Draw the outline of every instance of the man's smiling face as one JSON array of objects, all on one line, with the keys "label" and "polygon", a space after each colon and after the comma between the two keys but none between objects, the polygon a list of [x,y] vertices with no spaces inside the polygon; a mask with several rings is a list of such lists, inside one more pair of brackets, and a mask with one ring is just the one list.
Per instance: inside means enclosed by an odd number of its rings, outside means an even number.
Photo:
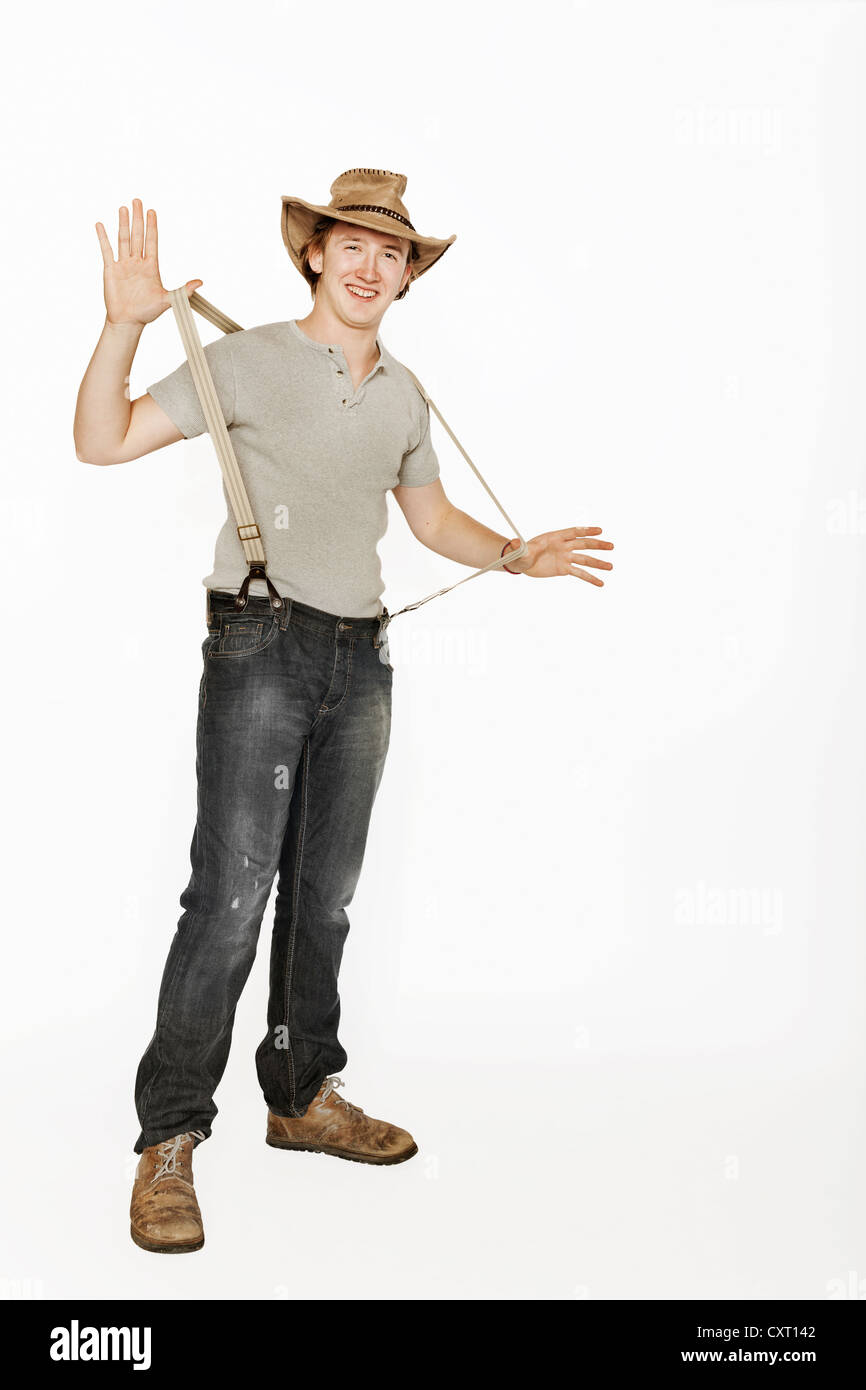
[{"label": "man's smiling face", "polygon": [[321,275],[315,290],[317,301],[322,293],[335,312],[356,324],[374,323],[380,320],[388,306],[405,286],[412,272],[407,257],[411,246],[407,239],[338,221],[330,232],[324,253],[318,252],[310,257],[310,267]]}]

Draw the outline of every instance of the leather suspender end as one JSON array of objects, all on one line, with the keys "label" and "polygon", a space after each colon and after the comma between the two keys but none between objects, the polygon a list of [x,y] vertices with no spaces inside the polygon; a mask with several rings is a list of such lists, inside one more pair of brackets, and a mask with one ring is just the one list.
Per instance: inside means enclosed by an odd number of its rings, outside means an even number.
[{"label": "leather suspender end", "polygon": [[391,615],[389,615],[387,608],[383,606],[383,610],[379,617],[379,623],[377,631],[373,641],[373,646],[377,649],[380,647],[388,625],[391,620]]},{"label": "leather suspender end", "polygon": [[269,593],[270,606],[276,611],[284,610],[284,601],[267,575],[265,565],[261,563],[250,562],[248,573],[245,577],[236,597],[234,607],[241,612],[247,605],[249,596],[248,592],[251,581],[258,579],[263,581],[266,585]]}]

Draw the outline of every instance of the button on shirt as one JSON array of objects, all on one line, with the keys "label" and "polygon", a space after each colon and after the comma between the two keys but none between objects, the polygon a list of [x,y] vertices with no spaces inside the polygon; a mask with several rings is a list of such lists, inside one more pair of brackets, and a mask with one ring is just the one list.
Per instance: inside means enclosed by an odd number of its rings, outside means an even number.
[{"label": "button on shirt", "polygon": [[[312,340],[293,319],[226,334],[205,346],[205,354],[265,551],[268,575],[279,593],[335,615],[369,617],[379,614],[384,586],[377,546],[388,526],[387,491],[395,486],[423,486],[439,477],[439,463],[430,438],[429,407],[406,370],[377,337],[378,361],[355,389],[342,347]],[[187,439],[205,433],[206,425],[187,361],[146,389]],[[236,593],[249,570],[224,484],[227,518],[216,540],[213,571],[202,579],[204,587]],[[265,583],[253,580],[249,593],[267,596]]]}]

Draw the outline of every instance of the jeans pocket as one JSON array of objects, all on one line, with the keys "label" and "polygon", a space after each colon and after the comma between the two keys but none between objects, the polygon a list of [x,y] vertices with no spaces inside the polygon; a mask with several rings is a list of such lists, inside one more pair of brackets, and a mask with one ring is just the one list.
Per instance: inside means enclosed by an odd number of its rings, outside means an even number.
[{"label": "jeans pocket", "polygon": [[217,639],[212,643],[208,651],[209,658],[239,658],[255,654],[269,645],[278,630],[278,620],[276,616],[269,619],[252,616],[236,616],[228,614],[221,614]]}]

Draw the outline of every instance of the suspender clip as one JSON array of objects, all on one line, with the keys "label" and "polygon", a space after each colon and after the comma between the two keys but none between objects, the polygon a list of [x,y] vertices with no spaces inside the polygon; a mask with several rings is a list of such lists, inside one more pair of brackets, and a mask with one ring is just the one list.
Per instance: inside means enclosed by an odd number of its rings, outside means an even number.
[{"label": "suspender clip", "polygon": [[246,575],[235,599],[235,610],[242,611],[247,607],[249,586],[252,580],[261,579],[267,586],[271,609],[280,612],[284,609],[284,601],[267,575],[265,565],[258,562],[249,562],[249,571]]},{"label": "suspender clip", "polygon": [[378,649],[381,645],[386,636],[386,631],[391,618],[386,607],[383,607],[382,613],[379,616],[379,623],[377,631],[373,641],[374,648]]}]

